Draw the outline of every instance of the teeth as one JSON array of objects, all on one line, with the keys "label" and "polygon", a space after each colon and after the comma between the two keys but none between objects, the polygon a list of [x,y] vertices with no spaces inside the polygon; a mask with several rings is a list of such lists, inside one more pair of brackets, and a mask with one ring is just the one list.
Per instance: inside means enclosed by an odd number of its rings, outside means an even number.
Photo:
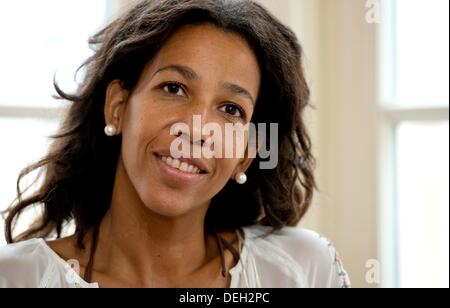
[{"label": "teeth", "polygon": [[189,164],[185,162],[181,162],[180,160],[172,158],[173,157],[163,157],[165,156],[161,157],[161,160],[168,165],[173,168],[175,168],[187,173],[198,174],[200,173],[200,169],[197,167]]},{"label": "teeth", "polygon": [[171,162],[173,163],[171,164],[173,168],[180,169],[181,162],[177,159],[175,159]]},{"label": "teeth", "polygon": [[184,172],[187,172],[188,170],[188,164],[184,162],[182,163],[181,164],[179,169]]}]

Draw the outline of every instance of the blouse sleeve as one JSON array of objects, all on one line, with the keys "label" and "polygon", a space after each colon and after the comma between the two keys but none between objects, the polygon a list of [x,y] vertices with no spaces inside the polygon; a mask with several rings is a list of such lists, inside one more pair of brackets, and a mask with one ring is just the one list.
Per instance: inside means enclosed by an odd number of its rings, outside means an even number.
[{"label": "blouse sleeve", "polygon": [[307,287],[316,288],[350,288],[351,284],[348,275],[343,266],[340,256],[330,241],[324,237],[313,231],[299,228],[288,228],[283,230],[283,234],[279,239],[282,246],[286,253],[292,257],[293,261],[297,264],[298,274],[304,276],[304,280]]},{"label": "blouse sleeve", "polygon": [[39,255],[39,245],[37,245],[36,241],[30,241],[0,247],[0,288],[31,288],[38,287],[47,267],[47,261]]},{"label": "blouse sleeve", "polygon": [[329,251],[331,258],[332,268],[330,273],[329,286],[331,288],[350,288],[351,286],[350,280],[348,275],[342,263],[341,257],[331,242],[324,238],[323,238],[327,243]]}]

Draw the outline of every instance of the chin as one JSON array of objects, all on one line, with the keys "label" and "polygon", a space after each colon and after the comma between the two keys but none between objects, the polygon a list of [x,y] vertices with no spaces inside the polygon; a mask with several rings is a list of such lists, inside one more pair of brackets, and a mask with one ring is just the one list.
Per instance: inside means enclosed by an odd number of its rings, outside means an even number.
[{"label": "chin", "polygon": [[158,198],[154,198],[155,196],[148,197],[143,200],[146,208],[155,213],[159,215],[172,218],[182,216],[188,213],[194,209],[194,207],[191,202],[186,202],[182,196],[177,197],[172,194],[172,196],[168,196],[165,198],[164,194],[159,194]]}]

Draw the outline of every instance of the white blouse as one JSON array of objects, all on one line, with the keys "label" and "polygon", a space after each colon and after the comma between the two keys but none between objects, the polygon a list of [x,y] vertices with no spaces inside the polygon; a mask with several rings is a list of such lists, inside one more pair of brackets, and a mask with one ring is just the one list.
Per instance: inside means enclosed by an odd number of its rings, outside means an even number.
[{"label": "white blouse", "polygon": [[[265,237],[257,237],[269,231],[270,227],[256,225],[243,228],[245,240],[238,233],[241,248],[239,262],[229,272],[231,276],[231,288],[349,288],[350,284],[348,276],[342,265],[337,252],[329,241],[315,232],[295,227],[286,227]],[[69,288],[99,288],[98,283],[88,283],[81,278],[70,265],[52,250],[43,239],[32,239],[0,248],[0,288],[10,287]]]}]

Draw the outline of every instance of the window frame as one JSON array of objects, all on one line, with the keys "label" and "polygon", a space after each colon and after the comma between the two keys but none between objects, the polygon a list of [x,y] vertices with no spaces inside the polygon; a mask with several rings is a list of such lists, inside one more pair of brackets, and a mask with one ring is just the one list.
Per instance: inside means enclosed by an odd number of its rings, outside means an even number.
[{"label": "window frame", "polygon": [[429,107],[413,106],[409,107],[401,106],[397,103],[395,96],[396,80],[395,59],[396,51],[395,47],[396,33],[395,21],[396,11],[396,1],[390,1],[382,0],[382,19],[378,26],[377,33],[378,57],[377,61],[378,67],[378,94],[377,105],[379,116],[378,131],[379,135],[378,142],[378,155],[379,159],[378,172],[379,219],[378,224],[378,246],[381,262],[382,287],[400,287],[400,266],[398,238],[399,238],[398,221],[398,197],[396,156],[396,150],[398,142],[396,138],[397,127],[404,122],[417,121],[430,123],[444,121],[449,121],[449,108],[448,101],[446,106],[435,104],[437,105]]}]

